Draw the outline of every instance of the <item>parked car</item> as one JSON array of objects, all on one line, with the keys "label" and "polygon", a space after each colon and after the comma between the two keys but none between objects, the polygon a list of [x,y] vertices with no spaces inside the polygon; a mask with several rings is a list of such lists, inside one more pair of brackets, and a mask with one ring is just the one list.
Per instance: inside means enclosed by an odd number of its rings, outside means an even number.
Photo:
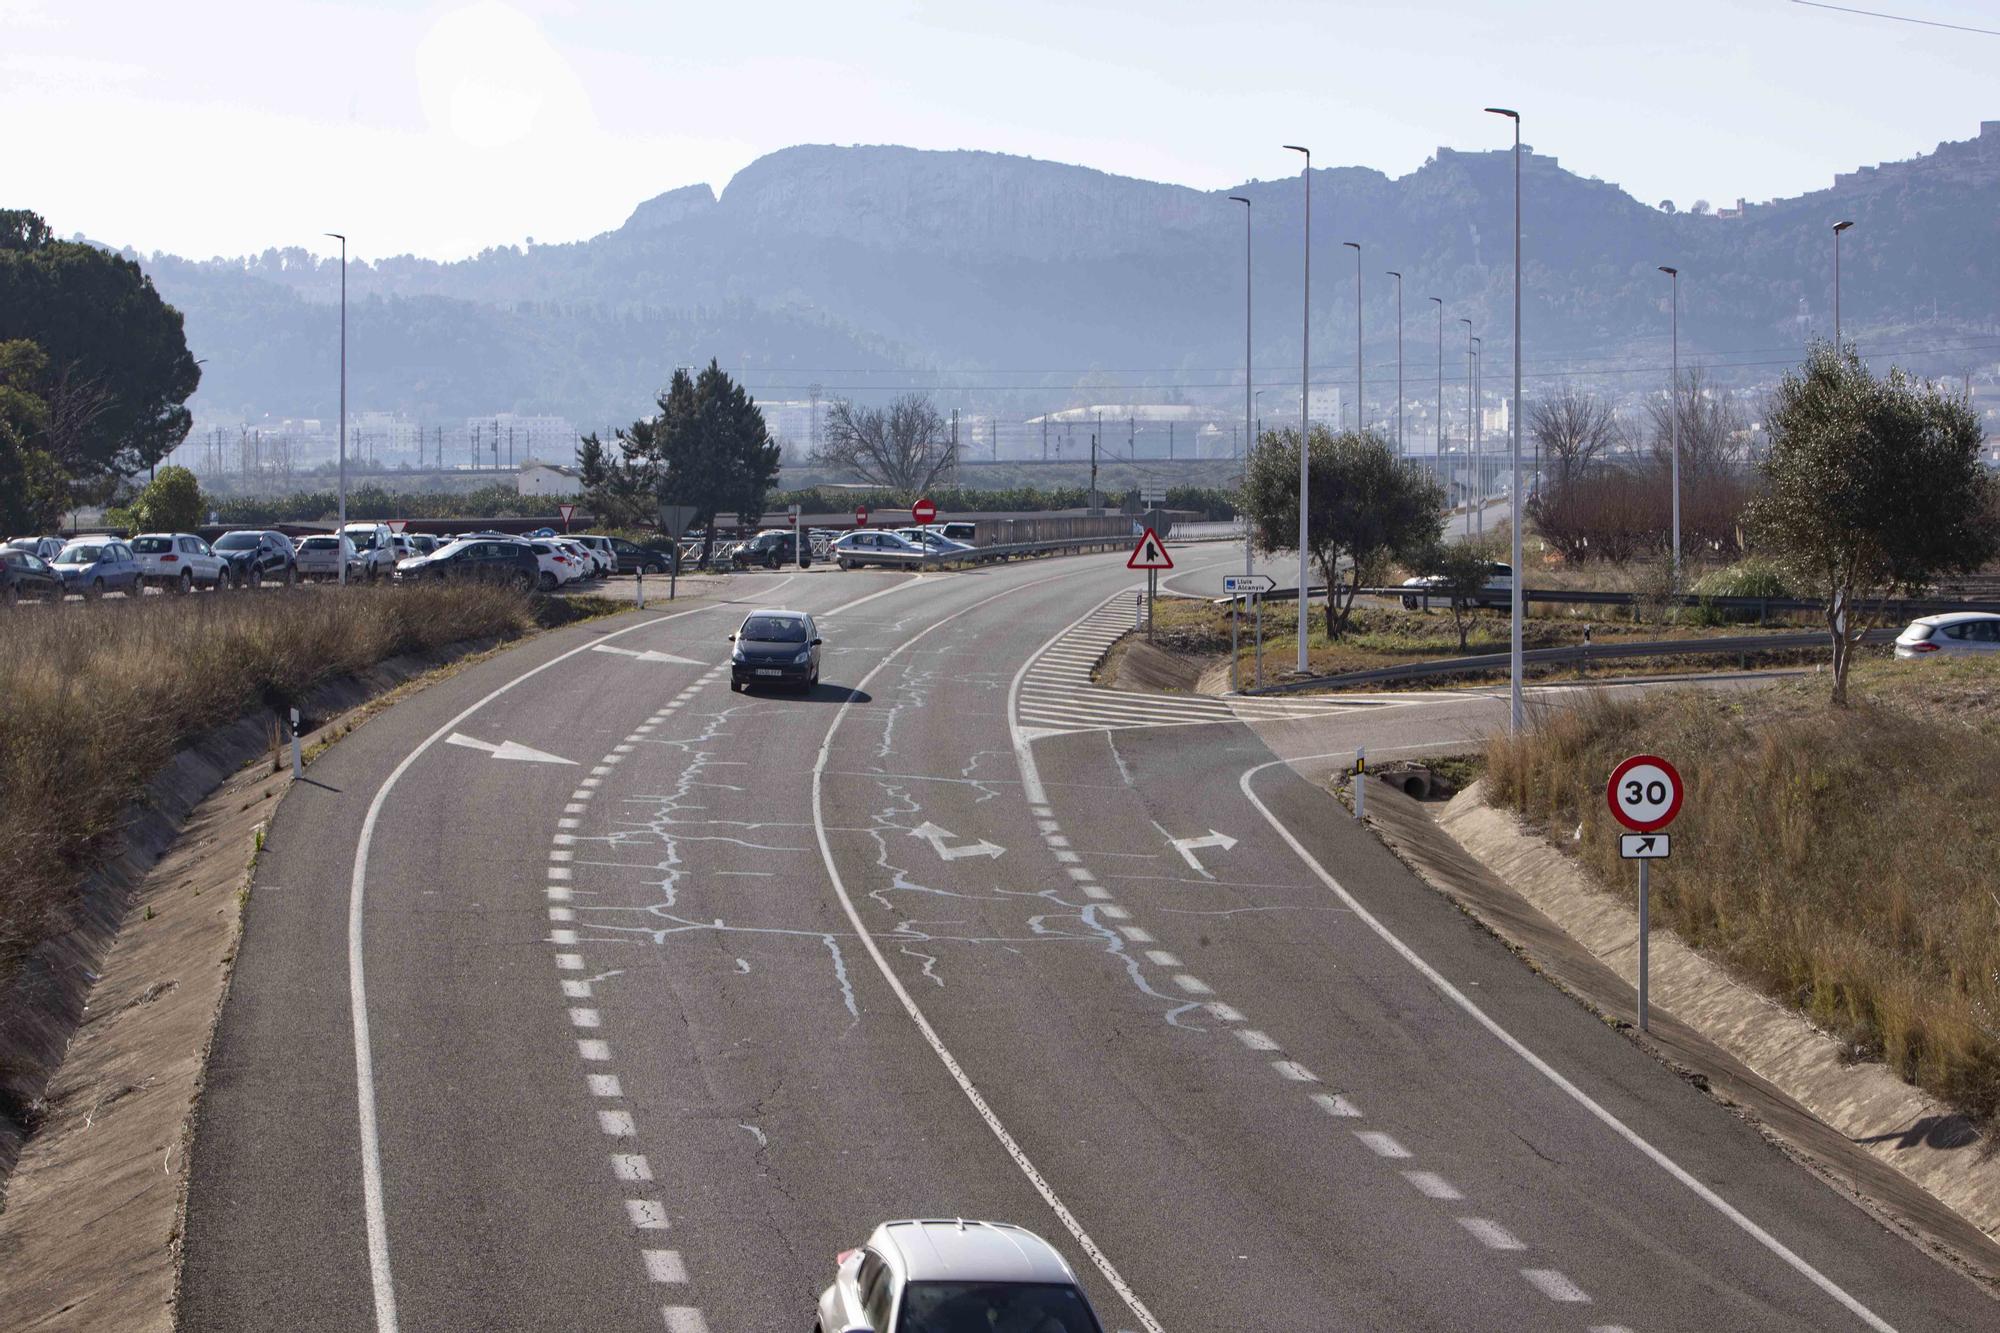
[{"label": "parked car", "polygon": [[584,580],[593,580],[599,577],[599,558],[592,550],[571,538],[558,537],[551,540],[571,556],[578,568],[578,578]]},{"label": "parked car", "polygon": [[670,572],[672,558],[668,553],[639,545],[620,537],[591,538],[607,545],[615,561],[615,573],[626,574],[642,572],[650,574],[665,574]]},{"label": "parked car", "polygon": [[[1487,579],[1472,600],[1474,605],[1484,607],[1497,607],[1511,604],[1513,585],[1513,570],[1509,564],[1493,563],[1488,566]],[[1403,580],[1401,588],[1415,590],[1404,592],[1401,599],[1404,609],[1417,610],[1422,603],[1424,592],[1436,590],[1443,585],[1442,576],[1430,575]]]},{"label": "parked car", "polygon": [[913,527],[894,530],[896,535],[931,552],[935,556],[947,558],[974,549],[969,543],[951,540],[934,527]]},{"label": "parked car", "polygon": [[819,1298],[816,1327],[819,1333],[848,1333],[859,1328],[884,1333],[957,1333],[961,1330],[1023,1330],[1029,1333],[1101,1333],[1102,1328],[1071,1267],[1053,1247],[1034,1234],[1011,1224],[958,1219],[894,1221],[879,1225],[864,1246],[839,1254],[834,1281]]},{"label": "parked car", "polygon": [[64,581],[48,562],[28,551],[11,546],[0,550],[0,604],[12,605],[23,599],[59,601],[66,595]]},{"label": "parked car", "polygon": [[339,581],[344,562],[347,582],[360,582],[364,577],[363,562],[351,539],[344,535],[316,534],[306,536],[299,542],[296,553],[296,566],[299,577],[324,581]]},{"label": "parked car", "polygon": [[847,534],[834,543],[830,549],[837,565],[844,570],[874,564],[886,567],[918,567],[929,557],[926,548],[915,545],[893,532],[884,530],[859,530]]},{"label": "parked car", "polygon": [[187,593],[199,584],[218,591],[229,587],[232,582],[228,563],[213,552],[206,542],[196,535],[185,533],[156,533],[136,536],[129,545],[137,560],[142,581],[178,593]]},{"label": "parked car", "polygon": [[[762,566],[771,569],[800,564],[795,535],[790,529],[767,529],[760,532],[753,538],[738,545],[730,554],[732,567]],[[804,564],[809,565],[812,560],[809,541]]]},{"label": "parked car", "polygon": [[393,574],[396,564],[396,555],[393,532],[385,523],[349,522],[343,530],[353,543],[363,565],[363,577],[369,580]]},{"label": "parked car", "polygon": [[410,544],[412,556],[424,556],[432,554],[444,543],[431,534],[414,533],[405,535]]},{"label": "parked car", "polygon": [[1928,616],[1913,620],[1894,641],[1894,656],[1899,659],[1910,659],[1937,654],[1975,654],[2000,652],[2000,614],[1977,612],[1960,612]]},{"label": "parked car", "polygon": [[5,544],[10,549],[20,550],[34,555],[45,562],[52,562],[60,553],[66,543],[62,538],[51,536],[15,538]]},{"label": "parked car", "polygon": [[547,540],[538,540],[529,544],[531,550],[538,560],[539,585],[543,591],[552,591],[574,580],[579,575],[575,563],[571,557],[559,547]]},{"label": "parked car", "polygon": [[445,544],[432,554],[411,559],[398,566],[395,576],[401,583],[429,579],[466,578],[519,583],[522,587],[534,587],[542,573],[539,559],[527,543],[502,538],[459,539]]},{"label": "parked car", "polygon": [[730,639],[735,645],[731,657],[731,689],[741,691],[754,684],[791,685],[803,690],[816,686],[819,680],[822,641],[812,617],[806,613],[781,610],[761,610],[750,613]]},{"label": "parked car", "polygon": [[61,578],[67,591],[93,598],[114,591],[136,596],[141,588],[141,576],[138,563],[129,545],[122,540],[102,536],[76,539],[67,544],[51,565]]},{"label": "parked car", "polygon": [[244,530],[227,533],[217,539],[212,549],[230,565],[232,582],[239,586],[260,587],[266,580],[290,585],[297,581],[297,552],[291,541],[282,534],[271,531]]},{"label": "parked car", "polygon": [[929,526],[948,539],[970,546],[975,544],[976,524],[970,521],[947,521]]}]

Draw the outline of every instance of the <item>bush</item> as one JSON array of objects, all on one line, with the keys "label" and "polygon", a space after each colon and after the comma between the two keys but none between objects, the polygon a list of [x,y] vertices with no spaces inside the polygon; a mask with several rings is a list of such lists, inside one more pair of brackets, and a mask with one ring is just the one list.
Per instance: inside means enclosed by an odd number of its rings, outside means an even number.
[{"label": "bush", "polygon": [[1713,626],[1734,623],[1760,623],[1764,618],[1760,609],[1719,607],[1709,599],[1733,597],[1784,599],[1792,596],[1780,570],[1769,561],[1751,557],[1705,575],[1693,584],[1690,591],[1704,600],[1692,611],[1690,618],[1694,623]]}]

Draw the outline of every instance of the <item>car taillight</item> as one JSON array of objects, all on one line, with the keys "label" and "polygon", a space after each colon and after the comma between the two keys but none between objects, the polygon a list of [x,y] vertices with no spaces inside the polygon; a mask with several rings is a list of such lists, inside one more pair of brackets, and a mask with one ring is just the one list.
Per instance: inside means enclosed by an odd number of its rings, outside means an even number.
[{"label": "car taillight", "polygon": [[839,1253],[836,1258],[837,1265],[844,1265],[855,1255],[860,1252],[856,1249],[849,1249]]},{"label": "car taillight", "polygon": [[158,558],[164,563],[171,563],[177,561],[178,557],[172,554],[165,554]]},{"label": "car taillight", "polygon": [[1931,642],[1920,642],[1904,645],[1915,652],[1932,652],[1939,651],[1939,645]]}]

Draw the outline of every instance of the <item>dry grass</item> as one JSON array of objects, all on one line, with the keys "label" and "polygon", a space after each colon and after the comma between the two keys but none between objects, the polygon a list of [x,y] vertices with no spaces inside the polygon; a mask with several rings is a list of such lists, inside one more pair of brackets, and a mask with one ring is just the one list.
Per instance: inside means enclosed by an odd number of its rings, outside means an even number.
[{"label": "dry grass", "polygon": [[1858,1057],[1882,1059],[1904,1077],[1973,1117],[1990,1122],[2000,1111],[2000,806],[1999,662],[1968,661],[1858,664],[1854,681],[1859,704],[1846,712],[1824,706],[1825,682],[1805,680],[1738,694],[1683,692],[1600,699],[1541,717],[1526,737],[1490,743],[1487,769],[1495,800],[1516,808],[1575,853],[1606,883],[1632,893],[1633,877],[1617,855],[1618,831],[1604,804],[1603,783],[1617,760],[1636,752],[1658,752],[1676,763],[1689,787],[1685,805],[1673,828],[1675,857],[1654,867],[1655,913],[1661,922],[1847,1041]]},{"label": "dry grass", "polygon": [[411,588],[296,589],[273,593],[144,598],[13,610],[0,618],[0,864],[0,983],[61,918],[79,879],[126,806],[181,745],[258,707],[283,707],[319,682],[363,669],[392,656],[475,637],[525,632],[536,624],[531,600],[515,591],[487,586],[426,584]]}]

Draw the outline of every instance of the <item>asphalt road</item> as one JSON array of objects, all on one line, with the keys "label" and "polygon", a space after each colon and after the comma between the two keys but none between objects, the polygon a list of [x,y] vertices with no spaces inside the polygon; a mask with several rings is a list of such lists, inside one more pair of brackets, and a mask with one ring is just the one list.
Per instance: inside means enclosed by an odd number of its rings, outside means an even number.
[{"label": "asphalt road", "polygon": [[[1475,734],[1505,706],[1482,692],[1340,701],[1297,716],[1104,699],[1076,676],[1093,610],[1122,607],[1135,580],[1117,558],[1090,557],[942,574],[758,574],[730,580],[729,601],[577,626],[477,664],[384,712],[328,751],[282,804],[261,859],[193,1147],[181,1312],[185,1328],[805,1330],[839,1252],[888,1216],[986,1216],[1025,1223],[1071,1257],[1109,1329],[1975,1329],[2000,1317],[1988,1297],[1880,1226],[1541,980],[1397,863],[1296,771],[1364,736],[1376,751]],[[822,685],[809,696],[732,694],[723,635],[754,604],[814,610],[828,639]],[[1239,567],[1231,548],[1188,547],[1188,572]]]}]

